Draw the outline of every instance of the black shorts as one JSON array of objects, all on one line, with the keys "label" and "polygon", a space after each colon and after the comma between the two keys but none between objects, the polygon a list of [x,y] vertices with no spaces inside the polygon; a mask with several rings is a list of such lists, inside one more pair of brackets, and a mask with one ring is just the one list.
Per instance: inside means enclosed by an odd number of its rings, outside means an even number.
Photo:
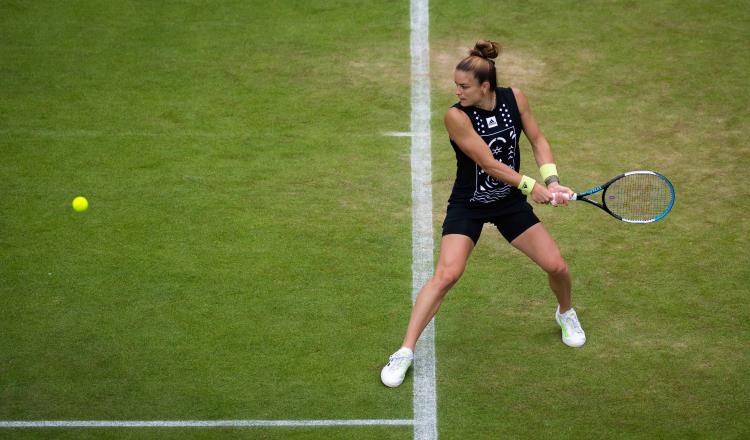
[{"label": "black shorts", "polygon": [[476,244],[481,234],[484,224],[488,222],[494,224],[505,239],[511,242],[532,226],[540,222],[527,201],[523,200],[493,212],[480,208],[474,208],[470,206],[454,204],[449,204],[442,229],[442,235],[457,234],[468,236]]}]

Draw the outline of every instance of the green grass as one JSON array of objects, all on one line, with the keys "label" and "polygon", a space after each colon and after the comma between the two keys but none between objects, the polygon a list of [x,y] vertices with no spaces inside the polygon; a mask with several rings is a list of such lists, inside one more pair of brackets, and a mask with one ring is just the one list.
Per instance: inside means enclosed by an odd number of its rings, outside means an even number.
[{"label": "green grass", "polygon": [[[384,360],[400,341],[408,318],[411,281],[409,140],[381,136],[384,132],[409,130],[409,2],[382,2],[364,7],[361,2],[40,2],[0,1],[0,314],[0,420],[103,419],[303,419],[412,417],[411,374],[405,387],[385,390],[376,376]],[[744,438],[749,432],[750,365],[747,288],[750,278],[745,172],[750,162],[746,144],[750,13],[745,2],[600,2],[585,6],[555,1],[512,3],[431,1],[434,209],[436,238],[455,171],[454,158],[442,125],[442,113],[454,102],[450,79],[453,65],[477,38],[493,38],[507,46],[500,59],[501,83],[522,87],[554,149],[563,181],[580,190],[628,169],[651,168],[670,176],[677,189],[677,207],[663,222],[647,226],[623,225],[588,206],[535,209],[560,244],[574,275],[574,299],[590,341],[579,351],[562,346],[552,315],[555,304],[542,272],[487,228],[464,277],[449,295],[437,319],[438,422],[441,438]],[[409,427],[305,429],[129,430],[3,430],[1,438],[412,438]],[[81,193],[92,203],[86,214],[74,213],[69,202]],[[529,148],[524,143],[523,170],[536,176]]]},{"label": "green grass", "polygon": [[[565,2],[533,2],[501,8],[503,18],[481,13],[495,4],[480,1],[452,10],[447,2],[433,2],[432,46],[442,53],[451,53],[481,37],[497,39],[507,46],[501,60],[501,83],[522,87],[552,145],[565,183],[583,190],[628,169],[655,169],[670,177],[678,190],[676,208],[662,223],[640,227],[620,224],[588,206],[536,209],[563,249],[574,276],[574,299],[589,340],[583,350],[569,350],[561,344],[552,317],[555,305],[543,274],[487,227],[463,279],[450,294],[437,323],[440,432],[447,438],[739,438],[750,433],[744,414],[750,411],[748,365],[747,285],[750,280],[747,222],[743,220],[748,192],[742,176],[750,161],[743,135],[748,129],[746,78],[750,16],[745,4],[728,2],[601,2],[594,6],[578,6]],[[452,151],[436,141],[436,209],[442,213],[452,177]],[[436,108],[452,104],[451,91],[436,80]],[[537,175],[527,146],[522,168]],[[457,34],[451,23],[475,23]]]},{"label": "green grass", "polygon": [[[382,137],[383,130],[408,127],[408,9],[399,3],[365,12],[355,2],[237,3],[169,2],[30,4],[2,3],[1,182],[4,202],[0,211],[0,278],[4,280],[0,297],[0,419],[209,419],[408,418],[411,411],[411,390],[388,391],[373,378],[393,340],[376,331],[387,317],[408,315],[410,271],[409,165],[405,140]],[[77,194],[87,195],[92,206],[84,215],[73,212],[68,203]],[[371,431],[403,437],[404,429]],[[346,439],[352,431],[323,430]],[[113,436],[139,435],[105,430]],[[61,435],[53,430],[29,435]],[[284,430],[267,438],[285,438]]]}]

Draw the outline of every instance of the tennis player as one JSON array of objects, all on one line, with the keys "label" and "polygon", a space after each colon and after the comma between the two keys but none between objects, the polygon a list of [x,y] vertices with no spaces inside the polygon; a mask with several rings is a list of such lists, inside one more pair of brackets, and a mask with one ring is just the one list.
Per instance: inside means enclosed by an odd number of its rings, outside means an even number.
[{"label": "tennis player", "polygon": [[[480,40],[464,59],[459,62],[453,73],[458,101],[445,113],[444,122],[457,159],[457,173],[443,225],[439,259],[434,275],[421,289],[416,299],[401,348],[390,356],[388,364],[381,371],[381,381],[388,387],[399,387],[412,363],[416,342],[426,326],[436,313],[449,289],[459,280],[485,223],[492,223],[510,244],[524,253],[547,273],[550,286],[557,299],[556,321],[562,330],[562,341],[570,347],[581,347],[587,339],[571,303],[571,278],[566,264],[557,245],[536,216],[527,200],[528,195],[537,204],[567,204],[567,198],[557,195],[562,192],[572,197],[573,191],[560,184],[550,145],[539,128],[524,94],[516,88],[497,88],[495,61],[500,49],[496,42]],[[538,182],[528,176],[519,174],[520,158],[518,142],[522,130],[529,141],[543,181]]]}]

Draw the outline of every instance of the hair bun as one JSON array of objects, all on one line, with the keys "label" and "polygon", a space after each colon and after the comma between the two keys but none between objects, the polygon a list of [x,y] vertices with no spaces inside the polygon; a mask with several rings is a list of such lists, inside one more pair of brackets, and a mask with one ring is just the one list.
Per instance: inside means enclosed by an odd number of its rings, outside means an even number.
[{"label": "hair bun", "polygon": [[476,42],[476,43],[474,48],[469,51],[469,56],[478,56],[487,59],[494,59],[500,54],[501,48],[498,43],[488,40],[480,40]]}]

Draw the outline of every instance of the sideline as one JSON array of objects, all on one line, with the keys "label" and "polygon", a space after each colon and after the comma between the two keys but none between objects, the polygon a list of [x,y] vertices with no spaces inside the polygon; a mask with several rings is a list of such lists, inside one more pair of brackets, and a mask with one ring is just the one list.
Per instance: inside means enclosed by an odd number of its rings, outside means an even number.
[{"label": "sideline", "polygon": [[[428,0],[411,0],[410,9],[411,34],[410,39],[411,61],[411,161],[412,187],[412,303],[421,288],[433,274],[433,250],[431,163],[431,131],[430,122],[431,116],[429,67],[429,11]],[[413,406],[414,420],[414,440],[434,440],[438,438],[437,432],[434,325],[434,318],[424,330],[416,346],[414,364]]]}]

